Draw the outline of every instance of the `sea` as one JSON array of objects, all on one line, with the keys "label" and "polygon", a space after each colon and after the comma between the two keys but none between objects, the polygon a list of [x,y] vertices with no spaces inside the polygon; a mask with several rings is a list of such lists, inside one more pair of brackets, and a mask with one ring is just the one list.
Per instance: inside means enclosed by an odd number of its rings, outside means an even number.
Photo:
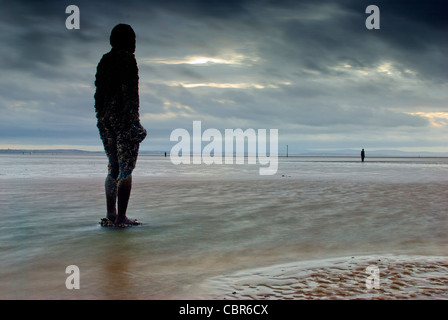
[{"label": "sea", "polygon": [[[106,214],[104,182],[107,172],[107,158],[101,153],[17,153],[0,154],[0,299],[199,299],[220,296],[219,288],[212,288],[215,279],[232,279],[232,275],[254,269],[296,263],[311,267],[304,262],[359,257],[386,257],[405,260],[409,257],[423,261],[446,261],[448,252],[448,158],[412,157],[369,157],[362,163],[358,157],[278,157],[278,172],[273,175],[259,175],[260,164],[174,164],[164,155],[140,155],[133,176],[133,187],[127,215],[142,222],[141,226],[118,228],[103,227],[98,223]],[[360,298],[365,285],[363,275],[359,288],[345,298]],[[439,291],[429,294],[429,298],[445,299],[448,295]],[[448,275],[431,273],[428,278],[441,277],[444,282]],[[389,298],[400,297],[399,288]],[[76,266],[78,271],[76,275],[69,266]],[[298,298],[308,298],[304,290]],[[70,287],[76,280],[80,288]],[[214,289],[212,297],[205,293]],[[222,291],[223,297],[231,293]]]}]

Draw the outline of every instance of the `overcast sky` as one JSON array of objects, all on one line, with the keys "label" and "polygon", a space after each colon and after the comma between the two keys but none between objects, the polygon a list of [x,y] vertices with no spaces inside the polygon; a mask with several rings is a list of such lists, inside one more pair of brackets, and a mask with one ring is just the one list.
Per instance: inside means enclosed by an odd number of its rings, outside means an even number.
[{"label": "overcast sky", "polygon": [[[202,120],[202,128],[231,129],[279,129],[279,154],[284,152],[288,143],[290,154],[313,150],[342,149],[393,149],[411,151],[448,151],[448,1],[351,0],[261,1],[211,0],[199,1],[144,0],[110,1],[34,1],[0,1],[0,148],[77,148],[89,150],[102,150],[94,110],[95,74],[97,65],[103,54],[110,50],[109,37],[111,29],[118,23],[130,23],[137,35],[136,55],[140,79],[140,112],[142,123],[148,130],[148,136],[141,146],[142,150],[168,150],[176,143],[170,141],[170,133],[177,128],[185,128],[191,132],[193,120]],[[364,11],[372,3],[380,8],[380,30],[368,30],[364,24],[368,16]],[[80,29],[68,30],[65,25],[67,5],[76,4],[80,10]]]}]

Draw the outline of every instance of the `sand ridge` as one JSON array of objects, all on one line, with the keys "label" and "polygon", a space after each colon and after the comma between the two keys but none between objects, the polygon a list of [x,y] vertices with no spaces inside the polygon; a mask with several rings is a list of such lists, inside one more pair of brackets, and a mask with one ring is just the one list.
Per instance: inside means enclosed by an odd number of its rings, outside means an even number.
[{"label": "sand ridge", "polygon": [[[291,263],[240,271],[230,275],[223,275],[209,279],[201,285],[204,290],[203,298],[220,299],[360,299],[448,299],[448,257],[430,256],[359,256]],[[370,275],[366,269],[369,265],[379,269],[378,288],[367,288],[366,281]],[[369,284],[373,284],[371,277]]]}]

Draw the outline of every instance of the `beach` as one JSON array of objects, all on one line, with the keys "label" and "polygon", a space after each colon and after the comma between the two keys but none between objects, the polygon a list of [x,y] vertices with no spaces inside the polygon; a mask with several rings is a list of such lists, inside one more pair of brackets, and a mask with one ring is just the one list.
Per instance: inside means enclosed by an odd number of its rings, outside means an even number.
[{"label": "beach", "polygon": [[[194,165],[176,166],[163,156],[140,156],[134,175],[134,182],[128,215],[142,222],[142,226],[119,229],[100,227],[99,222],[105,215],[104,181],[108,163],[103,154],[81,155],[0,155],[0,201],[3,223],[0,227],[0,299],[446,299],[447,278],[448,208],[448,160],[444,158],[367,158],[363,164],[356,158],[279,158],[279,172],[273,176],[260,176],[256,165]],[[65,283],[68,276],[65,272],[68,265],[77,265],[80,271],[80,290],[67,290]],[[379,289],[366,288],[368,266],[377,266],[379,271]]]},{"label": "beach", "polygon": [[[414,299],[418,300],[435,299],[448,299],[448,258],[429,256],[373,255],[371,256],[358,256],[308,261],[301,261],[241,271],[228,275],[216,277],[201,284],[198,289],[202,299],[257,300],[368,300],[401,300]],[[369,268],[379,268],[377,283],[370,279]]]}]

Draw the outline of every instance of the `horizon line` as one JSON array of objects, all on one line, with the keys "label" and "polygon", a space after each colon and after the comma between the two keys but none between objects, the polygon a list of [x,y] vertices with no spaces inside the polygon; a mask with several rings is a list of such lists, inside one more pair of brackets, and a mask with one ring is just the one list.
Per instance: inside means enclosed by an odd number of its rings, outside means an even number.
[{"label": "horizon line", "polygon": [[[396,149],[373,149],[365,153],[373,157],[387,156],[388,157],[422,157],[418,154],[423,154],[423,157],[435,157],[448,157],[448,152],[426,151],[404,151]],[[296,157],[300,156],[305,157],[319,156],[348,157],[358,157],[358,149],[338,149],[330,151],[325,151],[321,150],[319,151],[305,150],[299,153],[277,153],[277,157]],[[41,149],[27,148],[2,148],[0,151],[1,154],[10,153],[71,153],[99,153],[103,154],[105,150],[89,150],[74,148],[45,148]],[[140,150],[139,154],[145,154],[164,155],[166,151],[168,157],[171,154],[167,151],[159,150]],[[254,156],[258,155],[250,155],[245,152],[244,157]],[[190,156],[199,155],[199,154],[190,153]]]}]

